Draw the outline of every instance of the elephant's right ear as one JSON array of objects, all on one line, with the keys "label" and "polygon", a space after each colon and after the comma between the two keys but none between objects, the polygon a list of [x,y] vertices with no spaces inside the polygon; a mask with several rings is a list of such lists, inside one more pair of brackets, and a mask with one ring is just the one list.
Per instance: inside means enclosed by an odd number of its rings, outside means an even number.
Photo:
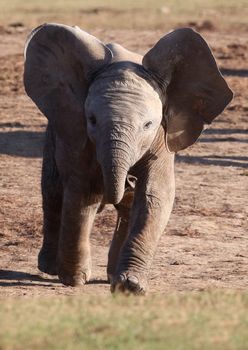
[{"label": "elephant's right ear", "polygon": [[164,119],[166,122],[166,143],[167,147],[170,151],[175,152],[186,148],[194,143],[200,135],[205,124],[210,124],[224,109],[232,99],[233,95],[226,82],[218,69],[217,65],[209,47],[200,34],[189,28],[180,28],[162,37],[148,53],[143,57],[143,65],[148,71],[152,72],[160,84],[165,99],[164,110]]},{"label": "elephant's right ear", "polygon": [[76,27],[72,27],[56,24],[44,24],[33,31],[28,38],[25,49],[25,59],[24,80],[25,90],[41,111],[49,120],[54,126],[57,133],[66,142],[85,139],[86,134],[84,124],[84,104],[90,82],[94,74],[106,65],[111,62],[112,56],[111,50],[94,37]]}]

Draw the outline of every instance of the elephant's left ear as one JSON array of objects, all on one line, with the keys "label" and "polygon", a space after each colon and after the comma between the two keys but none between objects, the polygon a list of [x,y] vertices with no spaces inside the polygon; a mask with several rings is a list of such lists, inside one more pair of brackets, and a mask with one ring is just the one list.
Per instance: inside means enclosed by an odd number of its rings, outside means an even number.
[{"label": "elephant's left ear", "polygon": [[219,71],[214,58],[205,40],[197,33],[189,28],[182,28],[174,31],[161,38],[158,42],[143,58],[143,66],[153,74],[160,84],[165,94],[164,116],[167,128],[166,139],[167,146],[170,151],[175,152],[183,149],[193,144],[201,134],[204,124],[210,124],[223,110],[232,99],[233,94]]},{"label": "elephant's left ear", "polygon": [[112,54],[109,48],[93,36],[83,31],[77,27],[72,27],[64,25],[50,23],[52,24],[45,24],[35,29],[30,35],[27,41],[25,50],[24,84],[27,93],[54,127],[58,135],[65,142],[69,144],[76,142],[84,142],[87,138],[86,130],[84,120],[84,105],[89,86],[95,74],[111,62]]}]

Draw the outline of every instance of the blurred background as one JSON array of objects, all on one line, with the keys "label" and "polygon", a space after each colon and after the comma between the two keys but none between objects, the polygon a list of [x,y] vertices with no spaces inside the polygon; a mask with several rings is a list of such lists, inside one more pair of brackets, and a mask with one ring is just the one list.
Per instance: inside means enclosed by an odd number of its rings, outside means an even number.
[{"label": "blurred background", "polygon": [[30,27],[45,22],[56,21],[68,24],[72,24],[76,23],[86,29],[99,28],[106,29],[162,29],[166,31],[179,26],[192,26],[198,29],[215,30],[221,31],[231,27],[233,31],[244,31],[248,29],[248,9],[247,0],[166,0],[138,0],[134,1],[128,0],[123,1],[117,0],[105,0],[107,1],[95,0],[90,1],[84,0],[35,0],[0,0],[0,22],[2,26],[18,24]]}]

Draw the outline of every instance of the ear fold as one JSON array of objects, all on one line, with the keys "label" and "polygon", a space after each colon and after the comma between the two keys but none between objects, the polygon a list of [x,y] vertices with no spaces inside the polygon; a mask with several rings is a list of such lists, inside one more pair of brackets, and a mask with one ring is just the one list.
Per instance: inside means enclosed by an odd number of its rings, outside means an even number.
[{"label": "ear fold", "polygon": [[164,116],[167,128],[166,139],[167,146],[169,150],[175,152],[183,149],[193,144],[200,135],[205,123],[210,124],[217,115],[219,115],[234,96],[218,69],[214,58],[207,44],[201,36],[190,28],[185,28],[173,31],[162,38],[158,42],[143,58],[143,66],[153,73],[165,94]]},{"label": "ear fold", "polygon": [[110,50],[102,43],[92,36],[76,27],[72,27],[56,24],[44,24],[33,31],[29,37],[25,49],[25,59],[24,82],[25,88],[27,93],[36,104],[41,111],[49,120],[54,126],[59,136],[69,143],[74,141],[78,142],[82,142],[86,140],[86,133],[84,125],[84,104],[89,84],[93,75],[111,61],[112,55]]}]

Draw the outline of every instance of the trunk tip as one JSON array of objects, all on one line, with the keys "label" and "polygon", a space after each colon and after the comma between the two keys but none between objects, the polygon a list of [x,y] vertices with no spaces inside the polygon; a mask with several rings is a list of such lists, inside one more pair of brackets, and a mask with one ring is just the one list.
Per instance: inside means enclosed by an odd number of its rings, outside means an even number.
[{"label": "trunk tip", "polygon": [[110,195],[104,196],[104,202],[107,204],[118,205],[116,204],[120,203],[123,197],[123,195],[115,194],[114,195]]}]

